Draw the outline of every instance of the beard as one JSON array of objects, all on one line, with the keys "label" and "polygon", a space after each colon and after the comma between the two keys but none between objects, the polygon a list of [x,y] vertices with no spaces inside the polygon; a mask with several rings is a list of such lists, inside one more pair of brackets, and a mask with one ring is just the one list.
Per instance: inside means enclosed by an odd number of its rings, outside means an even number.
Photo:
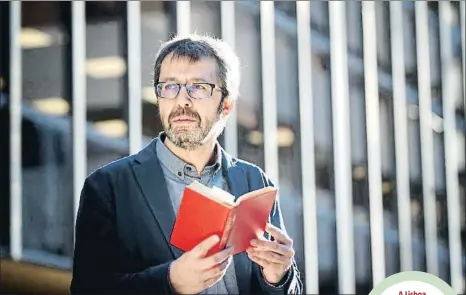
[{"label": "beard", "polygon": [[[219,128],[223,129],[219,122],[223,107],[223,102],[221,102],[215,116],[202,119],[199,114],[192,109],[188,107],[183,108],[179,106],[170,113],[166,121],[159,112],[164,131],[169,140],[176,145],[176,146],[186,150],[194,150],[203,145],[211,132],[215,127],[215,129]],[[180,126],[174,126],[171,122],[173,119],[180,116],[189,117],[196,121],[196,125]]]}]

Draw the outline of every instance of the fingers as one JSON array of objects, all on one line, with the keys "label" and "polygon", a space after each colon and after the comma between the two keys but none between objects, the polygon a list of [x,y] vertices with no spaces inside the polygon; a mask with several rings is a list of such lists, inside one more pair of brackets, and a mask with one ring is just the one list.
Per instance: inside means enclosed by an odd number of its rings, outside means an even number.
[{"label": "fingers", "polygon": [[260,238],[251,240],[251,245],[254,247],[250,247],[247,251],[249,257],[252,261],[266,269],[271,269],[280,270],[288,268],[292,263],[292,258],[296,255],[292,246],[293,242],[282,230],[270,224],[267,224],[266,231],[272,235],[275,239],[272,241]]},{"label": "fingers", "polygon": [[286,245],[291,247],[293,242],[281,229],[269,223],[268,223],[266,227],[266,231],[274,237],[274,238],[278,243]]},{"label": "fingers", "polygon": [[250,247],[247,251],[248,254],[254,255],[254,256],[268,261],[273,263],[282,264],[288,264],[290,261],[290,257],[284,256],[274,252],[268,251],[262,251],[257,249],[251,248]]},{"label": "fingers", "polygon": [[279,264],[272,262],[258,256],[258,255],[251,253],[248,252],[248,257],[254,262],[260,266],[264,268],[276,268],[281,267]]},{"label": "fingers", "polygon": [[251,241],[251,245],[255,247],[259,250],[270,251],[277,253],[284,256],[288,258],[289,258],[295,255],[293,248],[290,246],[280,244],[277,242],[264,240],[254,239]]},{"label": "fingers", "polygon": [[223,276],[226,270],[229,266],[231,264],[232,258],[231,256],[230,256],[220,264],[203,272],[202,277],[203,280],[207,280],[206,281],[219,276]]},{"label": "fingers", "polygon": [[202,257],[206,255],[210,249],[216,245],[220,240],[220,238],[216,235],[214,235],[204,240],[197,245],[190,251],[194,256],[198,257]]},{"label": "fingers", "polygon": [[205,258],[202,263],[202,267],[205,269],[211,268],[223,262],[228,258],[232,256],[233,252],[233,247],[229,247],[215,254]]},{"label": "fingers", "polygon": [[203,283],[203,288],[205,289],[213,285],[217,282],[225,275],[226,271],[230,264],[232,260],[231,256],[228,258],[219,265],[216,266],[203,272],[201,278],[204,282]]}]

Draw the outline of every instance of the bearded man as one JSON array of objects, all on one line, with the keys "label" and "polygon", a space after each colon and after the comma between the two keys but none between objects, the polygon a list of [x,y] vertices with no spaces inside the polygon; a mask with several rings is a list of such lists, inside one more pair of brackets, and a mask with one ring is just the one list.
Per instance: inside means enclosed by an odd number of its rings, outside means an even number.
[{"label": "bearded man", "polygon": [[221,40],[205,36],[190,35],[185,37],[176,37],[162,45],[156,57],[154,72],[154,90],[157,96],[159,113],[164,131],[148,145],[138,153],[113,162],[98,169],[88,176],[83,186],[76,224],[76,233],[72,283],[70,289],[73,294],[103,293],[158,294],[297,294],[303,293],[303,285],[294,257],[293,242],[286,232],[278,199],[274,204],[267,227],[268,238],[258,236],[247,251],[233,256],[230,248],[209,256],[205,254],[220,241],[216,236],[207,238],[190,251],[184,252],[169,244],[171,232],[185,187],[195,180],[209,187],[216,186],[228,191],[236,197],[253,190],[273,185],[265,173],[256,165],[234,158],[225,151],[217,141],[235,104],[238,94],[240,75],[238,58],[230,47]]}]

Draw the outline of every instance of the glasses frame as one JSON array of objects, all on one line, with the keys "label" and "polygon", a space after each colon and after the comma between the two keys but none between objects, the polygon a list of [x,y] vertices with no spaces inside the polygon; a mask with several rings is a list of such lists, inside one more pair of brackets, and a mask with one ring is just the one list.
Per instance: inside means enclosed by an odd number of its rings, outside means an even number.
[{"label": "glasses frame", "polygon": [[[159,98],[168,99],[176,99],[178,96],[183,86],[186,90],[189,97],[196,100],[211,99],[213,94],[214,89],[220,89],[222,93],[223,97],[225,94],[226,96],[224,88],[219,87],[215,84],[206,82],[188,83],[185,83],[163,82],[159,82],[155,84],[155,93]],[[190,90],[191,92],[191,87],[189,87],[193,85],[208,85],[211,87],[211,91],[209,96],[205,98],[196,98],[191,95]],[[178,85],[178,91],[174,97],[172,98],[165,97],[160,94],[158,90],[160,85],[164,85],[165,84],[171,84]]]}]

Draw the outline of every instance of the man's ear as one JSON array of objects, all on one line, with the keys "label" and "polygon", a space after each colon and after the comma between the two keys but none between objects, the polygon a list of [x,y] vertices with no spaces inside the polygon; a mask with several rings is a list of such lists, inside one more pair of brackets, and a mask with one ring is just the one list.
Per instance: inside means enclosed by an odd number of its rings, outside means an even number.
[{"label": "man's ear", "polygon": [[236,100],[231,99],[227,97],[225,98],[224,99],[222,109],[222,114],[226,117],[230,114],[234,107],[236,102]]}]

